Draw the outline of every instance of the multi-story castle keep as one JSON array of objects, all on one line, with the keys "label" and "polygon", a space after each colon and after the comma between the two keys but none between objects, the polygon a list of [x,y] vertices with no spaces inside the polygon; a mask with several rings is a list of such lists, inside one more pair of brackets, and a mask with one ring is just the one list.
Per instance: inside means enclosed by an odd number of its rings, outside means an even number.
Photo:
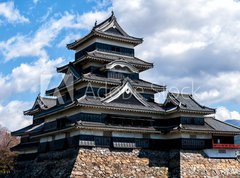
[{"label": "multi-story castle keep", "polygon": [[113,13],[110,17],[101,23],[94,26],[90,33],[78,40],[72,43],[67,45],[67,48],[75,51],[75,60],[64,66],[57,68],[57,72],[65,74],[64,78],[58,87],[46,91],[46,97],[38,96],[32,108],[24,112],[24,114],[33,116],[33,124],[12,133],[12,135],[21,137],[21,143],[12,149],[20,154],[20,156],[33,158],[39,154],[51,151],[62,150],[75,147],[101,147],[115,149],[132,149],[136,148],[154,150],[174,149],[191,150],[204,150],[209,157],[234,157],[240,146],[234,142],[235,135],[240,134],[240,129],[222,122],[206,115],[214,114],[215,110],[200,104],[195,100],[191,94],[169,93],[164,103],[157,103],[154,99],[154,94],[167,90],[165,86],[154,84],[139,78],[139,73],[152,68],[153,64],[135,57],[134,52],[134,47],[142,43],[143,39],[130,36],[122,29],[116,20],[116,18]]}]

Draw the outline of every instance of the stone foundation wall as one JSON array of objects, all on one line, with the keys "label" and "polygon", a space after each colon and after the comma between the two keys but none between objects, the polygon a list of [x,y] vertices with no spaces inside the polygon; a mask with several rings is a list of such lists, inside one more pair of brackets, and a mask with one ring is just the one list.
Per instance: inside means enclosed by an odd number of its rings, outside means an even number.
[{"label": "stone foundation wall", "polygon": [[181,177],[185,178],[196,177],[213,177],[220,178],[224,177],[229,178],[240,177],[240,163],[234,159],[214,159],[206,158],[202,151],[181,151],[177,150],[161,151],[143,150],[139,149],[129,150],[113,150],[105,148],[93,148],[91,149],[79,148],[62,151],[54,152],[50,152],[38,155],[38,157],[31,161],[22,161],[17,163],[15,171],[5,176],[9,178],[21,177],[28,178],[38,178],[42,177],[46,178],[50,177],[59,178],[64,178],[68,177],[75,178],[84,178],[117,177],[123,178],[128,177],[152,178],[156,177],[161,178],[167,177],[176,178]]},{"label": "stone foundation wall", "polygon": [[[98,148],[90,149],[83,149],[79,150],[79,153],[71,175],[72,178],[79,177],[83,178],[94,177],[98,178],[99,177],[122,177],[120,178],[129,177],[140,177],[144,178],[155,177],[167,178],[170,174],[169,165],[169,152],[165,151],[134,150],[128,151],[113,150]],[[174,166],[179,164],[171,164]]]},{"label": "stone foundation wall", "polygon": [[78,153],[78,149],[70,149],[64,151],[52,152],[41,154],[35,159],[31,161],[20,161],[16,164],[14,172],[1,177],[10,178],[61,178],[65,178],[70,177],[70,175]]},{"label": "stone foundation wall", "polygon": [[187,178],[188,177],[204,177],[229,178],[239,178],[240,176],[240,162],[237,161],[239,160],[233,159],[213,159],[205,157],[204,153],[200,151],[181,151],[180,154],[180,169],[181,177]]}]

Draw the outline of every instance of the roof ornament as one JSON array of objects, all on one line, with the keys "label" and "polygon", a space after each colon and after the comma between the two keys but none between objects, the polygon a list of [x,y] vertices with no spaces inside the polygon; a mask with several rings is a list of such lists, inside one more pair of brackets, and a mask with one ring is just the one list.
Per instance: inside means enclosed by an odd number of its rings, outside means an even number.
[{"label": "roof ornament", "polygon": [[114,11],[112,9],[111,14],[113,17],[114,15]]},{"label": "roof ornament", "polygon": [[37,98],[37,100],[40,100],[41,98],[41,92],[39,92]]},{"label": "roof ornament", "polygon": [[95,27],[97,26],[97,20],[95,20],[94,28]]}]

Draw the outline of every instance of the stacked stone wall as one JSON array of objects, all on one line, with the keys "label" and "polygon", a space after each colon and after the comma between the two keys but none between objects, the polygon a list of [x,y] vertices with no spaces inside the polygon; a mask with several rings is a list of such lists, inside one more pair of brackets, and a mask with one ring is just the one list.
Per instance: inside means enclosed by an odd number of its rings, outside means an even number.
[{"label": "stacked stone wall", "polygon": [[117,177],[122,178],[126,177],[155,178],[163,178],[167,177],[176,178],[180,177],[187,178],[197,177],[236,178],[240,178],[240,163],[235,159],[210,159],[205,156],[202,151],[184,151],[175,150],[159,151],[135,149],[133,150],[113,150],[105,148],[94,148],[90,149],[82,148],[76,148],[63,151],[51,152],[39,154],[36,159],[29,161],[21,161],[17,163],[15,171],[5,176],[11,178],[17,177],[36,178],[46,178],[50,177],[59,178],[64,178],[68,177],[75,178],[89,178],[112,177]]},{"label": "stacked stone wall", "polygon": [[201,151],[181,151],[180,154],[180,170],[181,177],[187,178],[194,177],[199,178],[206,177],[213,178],[211,177],[220,178],[240,178],[240,162],[236,159],[215,159],[207,158],[203,152]]},{"label": "stacked stone wall", "polygon": [[[160,151],[138,150],[132,150],[128,151],[118,150],[113,150],[98,148],[92,149],[80,149],[78,156],[71,175],[72,178],[79,177],[85,178],[92,177],[122,177],[120,178],[129,177],[139,177],[143,178],[156,177],[166,178],[170,175],[169,168],[169,151]],[[173,166],[179,164],[172,164]]]}]

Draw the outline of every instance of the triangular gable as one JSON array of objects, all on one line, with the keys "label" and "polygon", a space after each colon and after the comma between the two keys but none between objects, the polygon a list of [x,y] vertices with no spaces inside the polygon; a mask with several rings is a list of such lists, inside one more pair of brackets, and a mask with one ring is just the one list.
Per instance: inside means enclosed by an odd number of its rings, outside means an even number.
[{"label": "triangular gable", "polygon": [[177,101],[175,97],[170,94],[172,93],[168,93],[166,99],[164,103],[165,107],[167,105],[179,106],[179,102],[178,99]]},{"label": "triangular gable", "polygon": [[113,12],[112,11],[112,15],[106,20],[98,25],[97,24],[94,28],[94,30],[102,32],[109,33],[117,35],[125,36],[126,37],[130,37],[121,27],[118,23],[115,16]]},{"label": "triangular gable", "polygon": [[45,109],[43,108],[47,109],[47,107],[43,102],[41,99],[41,98],[40,94],[36,99],[33,106],[31,110],[40,109]]},{"label": "triangular gable", "polygon": [[102,100],[102,101],[106,103],[115,102],[119,102],[129,104],[140,104],[149,107],[149,104],[144,100],[142,96],[135,91],[131,84],[129,79],[126,79],[123,84],[123,85],[118,87],[108,94],[108,96]]}]

